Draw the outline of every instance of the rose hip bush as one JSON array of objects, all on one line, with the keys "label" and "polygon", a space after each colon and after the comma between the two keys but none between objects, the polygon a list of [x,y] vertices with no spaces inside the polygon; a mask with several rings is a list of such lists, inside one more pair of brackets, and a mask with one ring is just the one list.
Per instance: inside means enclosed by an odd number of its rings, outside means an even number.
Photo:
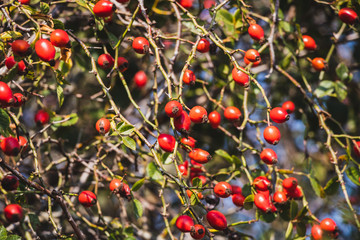
[{"label": "rose hip bush", "polygon": [[0,191],[0,237],[6,239],[56,239],[61,238],[96,239],[357,239],[359,235],[360,137],[359,56],[359,4],[355,1],[315,1],[172,0],[138,1],[134,0],[66,1],[13,0],[1,1],[0,66]]}]

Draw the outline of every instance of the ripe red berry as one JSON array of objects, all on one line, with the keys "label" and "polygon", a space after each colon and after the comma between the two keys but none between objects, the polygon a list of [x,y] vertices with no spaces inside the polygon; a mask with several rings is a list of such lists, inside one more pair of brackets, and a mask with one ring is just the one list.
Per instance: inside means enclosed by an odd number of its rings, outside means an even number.
[{"label": "ripe red berry", "polygon": [[214,229],[219,230],[223,230],[227,228],[227,221],[224,215],[220,212],[216,210],[212,210],[208,212],[206,216],[208,222]]},{"label": "ripe red berry", "polygon": [[232,194],[242,194],[242,188],[236,185],[231,185],[232,189]]},{"label": "ripe red berry", "polygon": [[141,70],[139,71],[135,74],[134,79],[135,85],[139,88],[141,88],[145,86],[146,84],[148,79],[145,72]]},{"label": "ripe red berry", "polygon": [[192,227],[194,226],[194,222],[192,218],[190,216],[184,215],[182,215],[178,217],[175,224],[178,229],[182,232],[190,232]]},{"label": "ripe red berry", "polygon": [[68,33],[61,29],[57,29],[53,31],[50,36],[50,40],[53,46],[61,48],[66,47],[70,44],[69,43],[70,39],[69,38]]},{"label": "ripe red berry", "polygon": [[248,29],[248,32],[251,38],[256,41],[262,41],[264,38],[264,33],[263,29],[260,25],[256,24],[251,24]]},{"label": "ripe red berry", "polygon": [[13,105],[14,107],[18,107],[22,106],[25,102],[26,101],[26,97],[21,93],[15,93],[13,94],[14,100]]},{"label": "ripe red berry", "polygon": [[183,78],[183,82],[187,85],[194,85],[196,80],[196,77],[194,73],[193,72],[193,71],[187,69],[184,73]]},{"label": "ripe red berry", "polygon": [[187,134],[190,129],[191,121],[189,115],[185,112],[187,111],[182,111],[181,115],[178,117],[174,119],[174,125],[176,130],[182,133]]},{"label": "ripe red berry", "polygon": [[263,133],[264,137],[265,140],[270,144],[277,145],[280,140],[281,136],[280,132],[278,128],[274,126],[269,126],[265,128]]},{"label": "ripe red berry", "polygon": [[179,163],[178,168],[180,172],[183,176],[187,176],[188,174],[188,161],[186,161],[182,164],[180,164]]},{"label": "ripe red berry", "polygon": [[278,191],[274,193],[273,198],[274,202],[278,203],[279,204],[285,204],[283,203],[287,202],[287,197],[285,192],[281,191]]},{"label": "ripe red berry", "polygon": [[282,123],[288,120],[289,120],[290,117],[286,110],[281,107],[274,107],[270,112],[270,116],[271,120],[277,123]]},{"label": "ripe red berry", "polygon": [[181,143],[183,143],[183,144],[188,146],[192,149],[196,147],[195,146],[196,140],[193,138],[189,136],[190,137],[185,138],[187,137],[185,137],[181,139]]},{"label": "ripe red berry", "polygon": [[176,140],[172,135],[166,134],[160,134],[158,137],[158,142],[161,149],[167,152],[173,152],[175,147],[176,141]]},{"label": "ripe red berry", "polygon": [[197,174],[203,172],[202,167],[203,165],[200,163],[194,162],[196,161],[192,160],[190,161],[192,166],[191,168],[191,172],[192,174],[195,173]]},{"label": "ripe red berry", "polygon": [[9,56],[11,57],[6,58],[5,63],[5,67],[6,65],[7,69],[10,69],[15,66],[16,63],[18,63],[18,66],[17,67],[19,72],[24,72],[26,68],[26,66],[23,60],[22,60],[18,62],[16,62],[14,56]]},{"label": "ripe red berry", "polygon": [[213,127],[211,128],[217,129],[221,122],[221,117],[220,113],[219,113],[216,111],[212,111],[209,115],[208,117],[210,124]]},{"label": "ripe red berry", "polygon": [[81,204],[85,207],[90,207],[96,204],[97,198],[96,200],[96,196],[93,192],[89,191],[84,191],[79,194],[78,199],[80,203]]},{"label": "ripe red berry", "polygon": [[[251,66],[255,67],[259,65],[260,65],[261,61],[261,57],[258,61],[252,62],[253,63],[253,65]],[[245,57],[244,56],[244,61],[246,65],[249,65],[251,62],[251,61],[250,61]]]},{"label": "ripe red berry", "polygon": [[211,7],[216,5],[216,4],[215,0],[204,0],[203,4],[205,9],[207,9],[211,8]]},{"label": "ripe red berry", "polygon": [[[245,87],[249,85],[249,76],[245,73],[240,70],[238,70],[235,66],[232,71],[232,78],[234,79],[235,83],[239,84],[241,86],[245,86]],[[245,70],[244,68],[240,67],[241,69]]]},{"label": "ripe red berry", "polygon": [[97,62],[98,62],[100,68],[105,69],[109,69],[113,67],[114,65],[114,61],[113,57],[109,54],[101,54],[98,58]]},{"label": "ripe red berry", "polygon": [[6,191],[10,191],[15,190],[18,188],[19,184],[19,180],[16,176],[11,174],[12,175],[7,175],[2,179],[1,184],[2,188],[6,190]]},{"label": "ripe red berry", "polygon": [[94,14],[98,17],[108,17],[112,15],[113,13],[113,3],[107,0],[101,0],[95,4],[93,8],[93,10]]},{"label": "ripe red berry", "polygon": [[21,136],[19,136],[19,141],[18,141],[20,145],[21,149],[22,147],[21,151],[25,151],[27,149],[28,145],[27,139],[25,137]]},{"label": "ripe red berry", "polygon": [[270,189],[271,187],[271,183],[269,179],[267,177],[263,176],[259,176],[254,179],[253,184],[256,190],[259,191],[266,191]]},{"label": "ripe red berry", "polygon": [[[199,199],[203,199],[203,196],[201,192],[194,191],[195,195],[196,194]],[[187,195],[190,199],[193,193],[193,191],[189,190],[186,190]]]},{"label": "ripe red berry", "polygon": [[320,226],[323,231],[330,232],[334,232],[337,228],[336,223],[330,218],[326,218],[324,219],[320,222]]},{"label": "ripe red berry", "polygon": [[19,0],[17,1],[23,5],[29,5],[30,4],[30,0]]},{"label": "ripe red berry", "polygon": [[321,225],[316,225],[318,224],[314,225],[313,226],[311,230],[311,235],[313,239],[314,240],[322,240],[323,238],[323,231],[320,226]]},{"label": "ripe red berry", "polygon": [[289,190],[293,190],[297,187],[298,183],[297,179],[293,177],[289,177],[289,178],[284,179],[282,183],[284,189]]},{"label": "ripe red berry", "polygon": [[11,45],[13,53],[17,56],[24,57],[30,54],[31,53],[31,49],[30,46],[27,41],[23,40],[14,40]]},{"label": "ripe red berry", "polygon": [[227,120],[231,121],[235,121],[239,120],[239,119],[241,116],[241,111],[237,108],[233,106],[231,106],[227,107],[224,111],[224,116]]},{"label": "ripe red berry", "polygon": [[208,121],[207,113],[206,109],[200,106],[194,106],[190,111],[189,115],[192,122],[197,123],[204,123]]},{"label": "ripe red berry", "polygon": [[5,82],[0,81],[0,106],[2,107],[6,107],[13,103],[14,101],[12,90],[10,88]]},{"label": "ripe red berry", "polygon": [[206,232],[204,227],[203,226],[199,224],[195,224],[191,229],[190,234],[192,238],[197,239],[202,239],[205,235]]},{"label": "ripe red berry", "polygon": [[235,205],[239,207],[243,207],[245,198],[242,194],[233,194],[232,197],[232,201],[234,204]]},{"label": "ripe red berry", "polygon": [[132,46],[135,51],[136,52],[140,54],[144,54],[148,52],[149,50],[149,43],[147,39],[143,37],[136,37],[133,41]]},{"label": "ripe red berry", "polygon": [[261,160],[265,163],[270,165],[275,164],[278,162],[277,156],[276,152],[271,149],[267,148],[266,148],[261,152],[260,156]]},{"label": "ripe red berry", "polygon": [[56,51],[54,47],[51,43],[51,42],[46,39],[39,39],[35,44],[35,51],[38,56],[42,61],[49,62],[53,60],[54,60],[56,52]]},{"label": "ripe red berry", "polygon": [[358,15],[357,14],[353,9],[345,7],[340,10],[338,14],[340,19],[345,23],[349,24],[353,24],[358,19]]},{"label": "ripe red berry", "polygon": [[200,40],[197,46],[197,51],[202,52],[200,53],[205,53],[209,51],[210,49],[210,43],[207,39],[203,38],[201,39]]},{"label": "ripe red berry", "polygon": [[294,112],[295,108],[295,104],[291,101],[287,101],[282,104],[282,108],[286,110],[288,114],[289,113],[290,114]]},{"label": "ripe red berry", "polygon": [[181,103],[177,102],[179,101],[171,100],[173,101],[169,101],[165,106],[165,113],[166,113],[168,117],[172,118],[176,118],[180,116],[183,110]]},{"label": "ripe red berry", "polygon": [[129,185],[123,182],[119,179],[114,179],[110,182],[109,187],[110,191],[114,192],[119,193],[121,197],[125,197],[126,198],[131,199],[131,191]]},{"label": "ripe red berry", "polygon": [[120,193],[126,193],[130,194],[130,189],[128,185],[120,180],[121,179],[114,179],[110,182],[109,187],[110,191],[115,191],[115,190],[119,192]]},{"label": "ripe red berry", "polygon": [[285,192],[288,198],[299,199],[301,199],[303,196],[303,194],[300,188],[300,186],[297,186],[293,189],[288,189],[284,188],[284,192]]},{"label": "ripe red berry", "polygon": [[42,109],[40,109],[36,114],[34,119],[36,124],[38,124],[43,125],[48,123],[50,119],[50,117],[47,111],[46,111]]},{"label": "ripe red berry", "polygon": [[255,62],[260,60],[260,55],[257,50],[253,49],[250,49],[246,51],[245,56],[247,59],[248,60],[251,62]]},{"label": "ripe red berry", "polygon": [[2,151],[3,151],[5,155],[12,156],[16,156],[19,154],[20,150],[20,145],[17,139],[13,137],[9,136],[11,137],[7,137],[1,140],[0,146]]},{"label": "ripe red berry", "polygon": [[355,145],[354,145],[353,149],[355,153],[359,158],[360,156],[360,141],[359,141],[355,143],[357,144]]},{"label": "ripe red berry", "polygon": [[305,49],[310,50],[316,50],[317,46],[315,40],[311,37],[307,35],[304,35],[302,36],[303,40]]},{"label": "ripe red berry", "polygon": [[128,60],[126,58],[122,57],[118,57],[117,62],[118,66],[118,70],[119,68],[120,72],[124,72],[128,69],[129,65]]},{"label": "ripe red berry", "polygon": [[110,128],[110,121],[108,119],[104,118],[100,118],[96,123],[95,128],[96,126],[96,129],[99,133],[103,135],[109,132]]},{"label": "ripe red berry", "polygon": [[187,8],[191,8],[193,4],[193,0],[179,0],[179,4],[183,7],[189,9]]},{"label": "ripe red berry", "polygon": [[21,206],[17,204],[8,204],[4,209],[4,214],[7,221],[12,223],[20,221],[23,217],[23,211]]},{"label": "ripe red berry", "polygon": [[264,194],[261,192],[256,194],[255,194],[254,198],[254,202],[257,208],[265,212],[270,212],[272,208],[271,204],[270,203],[269,197],[268,197]]},{"label": "ripe red berry", "polygon": [[327,66],[327,65],[326,61],[322,58],[316,57],[318,58],[314,58],[312,61],[312,66],[315,70],[320,71],[325,70]]},{"label": "ripe red berry", "polygon": [[194,148],[189,154],[190,159],[193,160],[198,163],[202,164],[206,163],[212,159],[211,155],[206,151],[202,149],[198,148]]},{"label": "ripe red berry", "polygon": [[232,188],[230,184],[226,182],[219,182],[215,185],[214,190],[214,192],[217,196],[221,198],[225,198],[229,197],[232,193]]}]

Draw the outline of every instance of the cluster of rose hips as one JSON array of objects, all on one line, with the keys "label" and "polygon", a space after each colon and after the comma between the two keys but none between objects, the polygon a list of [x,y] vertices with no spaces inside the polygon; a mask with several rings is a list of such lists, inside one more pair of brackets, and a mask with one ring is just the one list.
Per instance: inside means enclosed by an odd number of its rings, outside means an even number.
[{"label": "cluster of rose hips", "polygon": [[311,230],[311,235],[313,239],[313,240],[317,240],[332,239],[337,238],[338,234],[338,229],[336,223],[330,218],[324,218],[320,223],[320,225],[317,224],[313,225],[312,229]]},{"label": "cluster of rose hips", "polygon": [[[339,17],[342,22],[352,25],[353,24],[357,21],[358,17],[357,13],[352,9],[347,7],[341,9],[338,14]],[[317,58],[312,59],[311,63],[313,68],[317,71],[322,71],[326,69],[327,67],[327,63],[324,59],[320,57],[315,57]],[[305,35],[303,35],[303,40],[305,48],[306,49],[311,51],[316,50],[317,46],[315,41],[312,37]]]},{"label": "cluster of rose hips", "polygon": [[[7,221],[12,223],[20,221],[23,217],[23,210],[21,206],[17,204],[8,204],[4,209],[4,214]],[[5,176],[4,177],[1,181],[1,188],[7,191],[12,191],[17,189],[19,185],[19,179],[15,176],[11,174]]]}]

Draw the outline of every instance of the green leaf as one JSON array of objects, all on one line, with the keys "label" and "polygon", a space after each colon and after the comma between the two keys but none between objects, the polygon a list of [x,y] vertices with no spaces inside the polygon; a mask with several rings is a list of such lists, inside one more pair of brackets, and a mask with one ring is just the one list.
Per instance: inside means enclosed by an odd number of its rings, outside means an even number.
[{"label": "green leaf", "polygon": [[192,33],[197,34],[202,34],[202,32],[198,29],[196,28],[194,24],[190,21],[185,21],[187,22],[182,22],[182,26],[183,25],[189,29]]},{"label": "green leaf", "polygon": [[345,84],[340,81],[336,81],[335,84],[335,92],[337,97],[339,101],[343,101],[346,98],[347,94],[347,88]]},{"label": "green leaf", "polygon": [[247,196],[244,201],[244,208],[247,210],[249,210],[253,208],[254,196],[255,195],[251,194]]},{"label": "green leaf", "polygon": [[141,217],[143,214],[143,210],[142,205],[139,200],[135,199],[131,202],[133,203],[132,205],[135,215],[135,216],[137,219]]},{"label": "green leaf", "polygon": [[242,18],[240,9],[237,9],[234,14],[233,17],[234,24],[236,29],[240,28],[244,25],[242,21]]},{"label": "green leaf", "polygon": [[35,228],[38,228],[36,227],[41,225],[38,215],[34,214],[28,214],[29,218],[30,221],[32,226]]},{"label": "green leaf", "polygon": [[169,152],[165,153],[161,156],[161,160],[163,164],[167,165],[172,163],[173,162],[172,153],[167,153]]},{"label": "green leaf", "polygon": [[335,177],[331,178],[327,183],[324,188],[325,193],[328,195],[332,195],[336,194],[339,188],[340,184],[338,181],[338,177],[336,175]]},{"label": "green leaf", "polygon": [[298,222],[296,225],[296,230],[298,235],[302,237],[304,237],[306,234],[306,224],[303,222]]},{"label": "green leaf", "polygon": [[196,177],[192,179],[192,184],[194,187],[201,188],[202,186],[202,182],[200,178]]},{"label": "green leaf", "polygon": [[134,130],[135,129],[133,125],[127,124],[121,124],[118,129],[118,131],[119,131],[121,135],[130,135]]},{"label": "green leaf", "polygon": [[230,164],[233,163],[233,158],[225,151],[221,149],[219,149],[215,151],[216,154],[224,158],[226,159],[224,160],[227,160]]},{"label": "green leaf", "polygon": [[122,138],[122,140],[125,145],[126,146],[131,149],[134,150],[136,150],[136,145],[135,140],[134,140],[130,137],[128,136],[126,136]]},{"label": "green leaf", "polygon": [[296,201],[295,200],[291,200],[290,205],[290,218],[293,219],[297,216],[298,212],[298,205]]},{"label": "green leaf", "polygon": [[5,227],[3,226],[1,226],[0,229],[0,239],[6,238],[7,236],[7,231]]},{"label": "green leaf", "polygon": [[41,13],[46,14],[48,14],[49,10],[50,10],[50,8],[48,4],[41,1],[40,3],[40,7]]},{"label": "green leaf", "polygon": [[359,178],[360,176],[360,172],[358,168],[354,167],[348,167],[346,170],[346,174],[349,179],[355,184],[359,186],[360,186]]},{"label": "green leaf", "polygon": [[54,19],[52,20],[54,25],[54,29],[60,29],[64,30],[65,28],[64,23],[61,21],[57,19]]},{"label": "green leaf", "polygon": [[0,34],[0,39],[4,42],[17,39],[23,36],[22,35],[20,32],[14,31],[5,31]]},{"label": "green leaf", "polygon": [[145,180],[145,178],[143,178],[141,179],[134,183],[134,184],[131,189],[131,191],[135,191],[134,192],[140,189],[143,184],[144,184]]},{"label": "green leaf", "polygon": [[315,89],[314,93],[317,97],[322,98],[322,97],[330,95],[334,90],[334,81],[324,80],[320,82],[319,86]]},{"label": "green leaf", "polygon": [[112,48],[114,49],[117,44],[118,40],[118,36],[117,38],[113,33],[109,31],[105,28],[104,29],[108,37],[109,42]]},{"label": "green leaf", "polygon": [[16,63],[6,74],[6,75],[1,78],[1,81],[6,82],[6,83],[14,79],[16,76],[18,72],[18,63]]},{"label": "green leaf", "polygon": [[267,213],[262,213],[260,217],[261,220],[265,222],[269,223],[273,222],[276,218],[276,214],[271,212]]},{"label": "green leaf", "polygon": [[292,236],[293,230],[293,226],[292,222],[289,222],[285,235],[285,239],[288,240],[290,240]]},{"label": "green leaf", "polygon": [[64,97],[63,90],[62,86],[59,84],[57,84],[57,96],[59,104],[60,108],[61,107],[64,101]]},{"label": "green leaf", "polygon": [[9,128],[10,123],[10,119],[8,115],[5,110],[1,109],[0,110],[0,134],[4,136],[4,137],[8,137],[8,136],[12,135],[12,131],[10,127]]},{"label": "green leaf", "polygon": [[233,15],[226,10],[222,8],[217,12],[215,19],[218,22],[222,21],[230,24],[233,24],[234,20],[233,22]]},{"label": "green leaf", "polygon": [[325,196],[325,193],[319,182],[315,177],[311,176],[310,178],[310,182],[313,189],[315,191],[316,195],[322,198],[326,197]]},{"label": "green leaf", "polygon": [[292,26],[290,25],[291,24],[285,21],[280,21],[279,23],[279,27],[281,28],[286,32],[292,32]]},{"label": "green leaf", "polygon": [[336,69],[336,73],[337,75],[340,79],[340,80],[344,81],[345,80],[349,77],[349,71],[347,67],[344,63],[341,63],[337,65]]},{"label": "green leaf", "polygon": [[146,168],[147,175],[152,179],[155,180],[159,180],[163,179],[163,177],[159,170],[157,169],[156,165],[152,162],[148,164]]}]

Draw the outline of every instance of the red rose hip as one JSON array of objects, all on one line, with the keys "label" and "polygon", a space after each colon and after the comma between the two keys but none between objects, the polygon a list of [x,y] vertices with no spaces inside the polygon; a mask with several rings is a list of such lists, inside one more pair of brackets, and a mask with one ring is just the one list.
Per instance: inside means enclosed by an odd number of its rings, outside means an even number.
[{"label": "red rose hip", "polygon": [[270,116],[271,120],[277,123],[282,123],[288,120],[289,120],[290,117],[286,110],[281,107],[274,107],[270,112]]},{"label": "red rose hip", "polygon": [[90,207],[96,204],[97,201],[96,196],[93,192],[89,191],[84,191],[79,194],[78,199],[80,203],[81,204],[85,207]]},{"label": "red rose hip", "polygon": [[190,216],[184,215],[182,215],[178,217],[175,224],[178,229],[182,232],[190,232],[192,227],[194,226],[194,222],[193,220]]},{"label": "red rose hip", "polygon": [[216,210],[212,210],[208,212],[206,216],[208,222],[214,229],[219,230],[223,230],[227,228],[227,221],[224,215],[220,212]]},{"label": "red rose hip", "polygon": [[161,149],[167,152],[173,152],[174,148],[175,148],[176,140],[172,135],[166,134],[160,134],[158,137],[158,142]]},{"label": "red rose hip", "polygon": [[270,126],[266,127],[263,133],[264,137],[265,140],[270,144],[277,145],[280,140],[281,136],[280,132],[278,128],[274,126]]},{"label": "red rose hip", "polygon": [[19,222],[23,217],[23,211],[21,206],[17,204],[9,204],[4,208],[4,212],[5,218],[6,218],[8,222],[14,223],[15,222]]}]

